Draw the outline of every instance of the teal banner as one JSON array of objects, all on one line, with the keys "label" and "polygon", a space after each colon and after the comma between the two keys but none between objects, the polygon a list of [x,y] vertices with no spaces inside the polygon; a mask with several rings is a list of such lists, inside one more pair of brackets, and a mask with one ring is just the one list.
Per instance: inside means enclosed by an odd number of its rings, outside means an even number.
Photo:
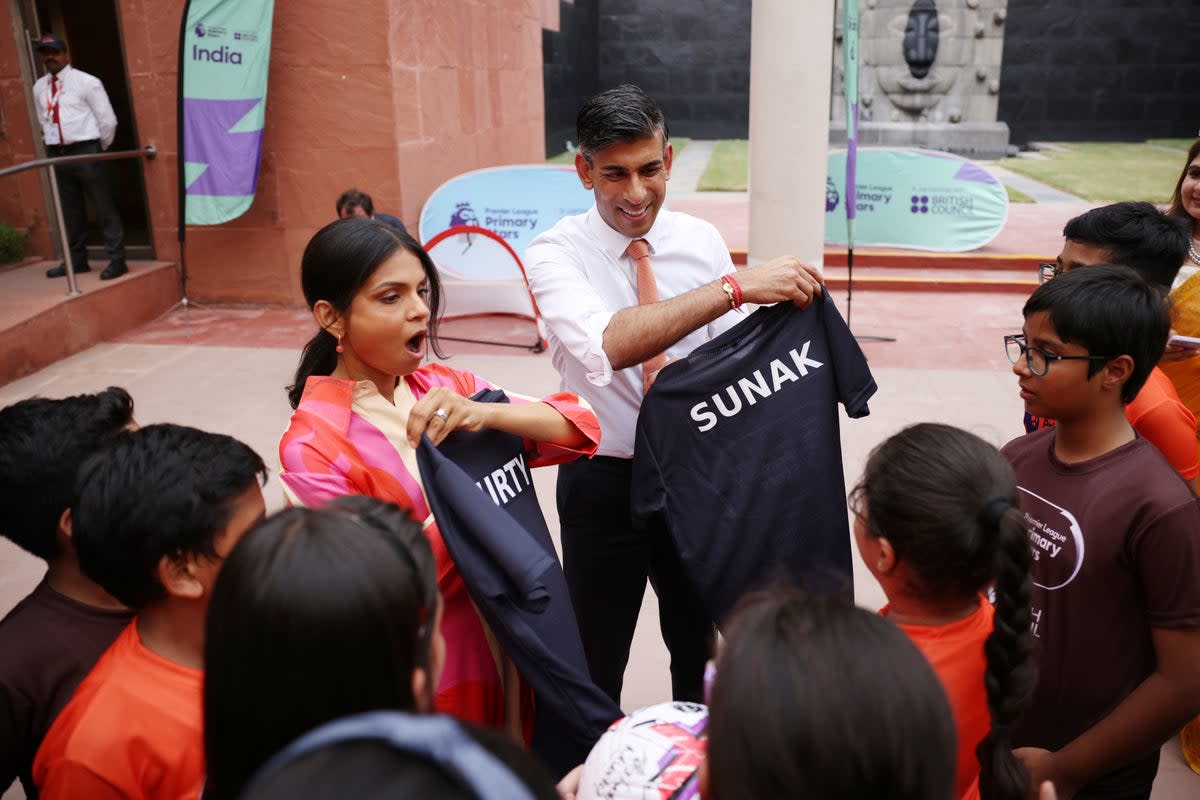
[{"label": "teal banner", "polygon": [[185,8],[180,45],[180,127],[183,157],[180,162],[181,214],[185,225],[215,225],[238,217],[250,207],[255,193],[260,164],[273,15],[273,0],[189,0]]},{"label": "teal banner", "polygon": [[1004,186],[981,166],[965,158],[939,152],[903,149],[858,148],[856,184],[852,193],[846,191],[846,151],[835,151],[829,155],[827,168],[825,242],[847,245],[846,204],[851,194],[856,197],[854,239],[855,245],[871,245],[953,252],[971,251],[989,243],[1002,229],[1008,213],[1008,198]]}]

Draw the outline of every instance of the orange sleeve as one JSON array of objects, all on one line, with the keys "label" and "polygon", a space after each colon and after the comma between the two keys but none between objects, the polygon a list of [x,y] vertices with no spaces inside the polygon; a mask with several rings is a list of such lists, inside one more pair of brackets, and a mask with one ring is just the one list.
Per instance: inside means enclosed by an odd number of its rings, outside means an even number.
[{"label": "orange sleeve", "polygon": [[533,457],[530,464],[535,467],[548,466],[571,461],[581,456],[590,456],[595,453],[601,438],[601,432],[598,420],[593,411],[583,403],[577,395],[567,392],[558,392],[540,400],[552,407],[585,436],[587,441],[577,448],[571,448],[544,442],[533,442]]},{"label": "orange sleeve", "polygon": [[[131,794],[115,786],[86,766],[72,761],[62,760],[46,774],[44,782],[38,786],[39,796],[44,800],[78,800],[83,797],[92,800],[123,800]],[[137,787],[128,787],[132,790]]]},{"label": "orange sleeve", "polygon": [[1126,414],[1130,423],[1139,434],[1154,445],[1180,474],[1188,481],[1195,479],[1200,472],[1198,460],[1196,419],[1181,401],[1163,395],[1150,404],[1138,406],[1131,402],[1126,408]]}]

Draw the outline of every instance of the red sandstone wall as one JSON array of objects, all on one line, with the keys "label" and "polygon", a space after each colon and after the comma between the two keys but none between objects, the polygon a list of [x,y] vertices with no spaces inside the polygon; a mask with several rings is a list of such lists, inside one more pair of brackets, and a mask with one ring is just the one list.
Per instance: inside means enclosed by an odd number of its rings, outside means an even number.
[{"label": "red sandstone wall", "polygon": [[[367,3],[344,0],[287,0],[276,3],[263,159],[255,202],[245,216],[220,226],[188,229],[187,253],[191,297],[200,302],[301,303],[298,275],[299,257],[312,233],[335,216],[334,201],[341,191],[353,185],[371,193],[379,210],[395,213],[414,229],[423,200],[438,184],[466,170],[501,164],[544,160],[541,29],[549,14],[546,0],[389,0]],[[177,259],[176,105],[177,41],[183,0],[119,0],[119,10],[137,123],[143,143],[154,142],[161,155],[145,169],[155,246],[160,259]],[[34,156],[23,92],[11,40],[8,3],[0,7],[0,100],[5,122],[0,143],[0,166]],[[0,182],[0,219],[27,219],[35,207],[43,215],[40,185],[35,177],[14,186],[11,179]]]},{"label": "red sandstone wall", "polygon": [[[10,3],[0,3],[0,168],[35,158],[34,145],[18,58],[19,54],[12,36],[13,24]],[[0,179],[0,221],[22,229],[32,226],[30,238],[27,242],[26,252],[49,255],[53,250],[46,220],[47,212],[38,173],[35,171]]]}]

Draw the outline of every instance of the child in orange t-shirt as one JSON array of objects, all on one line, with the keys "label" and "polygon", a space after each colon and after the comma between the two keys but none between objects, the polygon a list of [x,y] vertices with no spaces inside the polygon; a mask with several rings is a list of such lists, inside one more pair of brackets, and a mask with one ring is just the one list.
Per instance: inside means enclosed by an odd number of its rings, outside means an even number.
[{"label": "child in orange t-shirt", "polygon": [[83,572],[136,613],[134,620],[95,665],[48,731],[34,761],[33,777],[42,800],[137,798],[171,800],[198,798],[204,782],[202,719],[202,669],[205,617],[212,587],[223,560],[243,534],[264,515],[264,502],[260,487],[265,475],[265,464],[249,447],[227,436],[164,423],[121,435],[112,446],[89,459],[81,469],[71,515],[73,538]]},{"label": "child in orange t-shirt", "polygon": [[[908,427],[874,449],[850,501],[856,517],[854,532],[860,555],[887,595],[889,604],[879,612],[901,627],[928,659],[947,692],[959,736],[954,798],[963,798],[978,777],[985,798],[1019,800],[1027,795],[1029,774],[1012,753],[1007,729],[1027,705],[1035,676],[1032,660],[1030,551],[1011,467],[994,447],[974,435],[947,425],[924,423]],[[994,586],[995,608],[981,593]]]}]

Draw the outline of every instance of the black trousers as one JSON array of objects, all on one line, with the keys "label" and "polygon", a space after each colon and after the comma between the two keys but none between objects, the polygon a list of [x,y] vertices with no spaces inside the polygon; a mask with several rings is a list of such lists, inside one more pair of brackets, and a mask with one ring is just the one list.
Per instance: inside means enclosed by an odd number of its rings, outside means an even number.
[{"label": "black trousers", "polygon": [[[88,229],[85,195],[91,198],[109,259],[123,261],[125,257],[123,225],[113,198],[110,174],[107,162],[92,162],[79,164],[55,165],[55,171],[73,266],[77,268],[87,264],[86,242]],[[59,146],[47,146],[47,153],[52,157],[102,152],[98,139]]]},{"label": "black trousers", "polygon": [[715,642],[715,628],[685,576],[675,546],[661,524],[634,530],[630,510],[632,461],[602,456],[559,465],[557,492],[565,573],[592,678],[618,705],[632,641],[648,577],[658,596],[661,633],[669,651],[673,699],[703,702],[703,669]]}]

